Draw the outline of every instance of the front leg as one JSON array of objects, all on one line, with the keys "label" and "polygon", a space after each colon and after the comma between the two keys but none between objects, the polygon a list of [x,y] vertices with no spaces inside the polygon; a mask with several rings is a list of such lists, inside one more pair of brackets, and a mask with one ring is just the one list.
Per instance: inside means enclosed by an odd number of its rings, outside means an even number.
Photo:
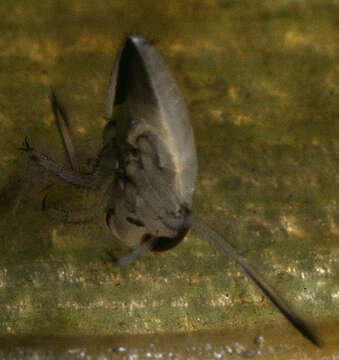
[{"label": "front leg", "polygon": [[117,258],[114,256],[112,252],[108,252],[108,256],[109,255],[111,260],[114,264],[121,265],[128,265],[133,263],[139,258],[143,256],[149,252],[152,248],[155,241],[155,239],[154,238],[150,238],[150,239],[146,241],[139,245],[136,249],[124,256]]}]

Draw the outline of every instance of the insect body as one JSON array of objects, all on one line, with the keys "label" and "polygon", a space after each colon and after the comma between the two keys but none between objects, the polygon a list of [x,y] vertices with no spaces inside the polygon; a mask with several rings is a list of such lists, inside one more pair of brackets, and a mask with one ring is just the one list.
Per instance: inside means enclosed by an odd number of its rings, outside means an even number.
[{"label": "insect body", "polygon": [[107,195],[105,205],[106,221],[113,234],[134,250],[126,256],[115,261],[120,264],[128,264],[149,250],[158,251],[168,250],[179,243],[184,237],[190,228],[195,229],[239,265],[298,331],[315,344],[319,344],[317,339],[305,324],[230,244],[192,214],[192,201],[197,173],[197,160],[192,129],[188,117],[184,101],[170,72],[153,46],[142,36],[130,36],[126,40],[118,56],[111,75],[107,108],[107,116],[108,122],[103,132],[103,145],[92,173],[84,174],[76,170],[77,161],[68,126],[67,116],[52,93],[53,110],[69,159],[71,169],[60,166],[44,155],[31,148],[26,140],[22,149],[28,152],[31,159],[52,173],[75,185],[91,188],[107,186]]},{"label": "insect body", "polygon": [[185,104],[171,74],[154,48],[143,38],[134,36],[127,39],[118,59],[111,79],[108,104],[108,116],[111,120],[104,131],[104,144],[113,143],[117,150],[118,168],[112,199],[113,214],[108,217],[108,224],[114,234],[132,247],[137,247],[142,242],[152,242],[151,248],[155,250],[167,250],[180,241],[189,228],[190,214],[197,171],[197,162],[192,129],[189,122]]}]

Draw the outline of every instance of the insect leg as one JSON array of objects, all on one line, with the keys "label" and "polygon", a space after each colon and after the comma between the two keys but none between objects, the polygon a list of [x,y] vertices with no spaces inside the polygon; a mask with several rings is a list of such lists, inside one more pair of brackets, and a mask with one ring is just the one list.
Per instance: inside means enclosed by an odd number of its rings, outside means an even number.
[{"label": "insect leg", "polygon": [[[47,206],[46,202],[47,194],[42,201],[42,210],[49,216],[55,219],[65,223],[74,224],[81,224],[88,223],[94,220],[98,217],[102,215],[100,211],[99,212],[97,207],[83,209],[77,210],[71,210],[71,211],[53,207]],[[92,210],[95,209],[95,211]]]},{"label": "insect leg", "polygon": [[130,264],[134,262],[139,258],[144,255],[147,254],[152,247],[154,240],[155,239],[151,238],[150,239],[144,242],[140,245],[133,251],[126,255],[119,258],[116,258],[112,253],[108,253],[111,258],[111,259],[114,264],[122,265],[126,265]]},{"label": "insect leg", "polygon": [[51,103],[52,109],[57,126],[68,158],[71,168],[75,170],[79,170],[79,166],[72,140],[69,124],[68,117],[65,110],[58,101],[54,91],[52,88],[51,93]]},{"label": "insect leg", "polygon": [[65,168],[57,163],[53,160],[48,157],[44,154],[39,152],[29,145],[27,138],[26,137],[20,150],[28,153],[30,159],[40,166],[69,183],[82,187],[89,188],[98,188],[104,183],[105,179],[99,171],[95,171],[89,174],[84,174],[74,170]]},{"label": "insect leg", "polygon": [[192,217],[192,228],[201,234],[212,244],[218,248],[240,266],[244,272],[262,291],[271,301],[291,324],[306,338],[320,348],[320,343],[316,336],[306,324],[285,302],[275,291],[259,274],[237,251],[232,245],[199,219],[193,216]]}]

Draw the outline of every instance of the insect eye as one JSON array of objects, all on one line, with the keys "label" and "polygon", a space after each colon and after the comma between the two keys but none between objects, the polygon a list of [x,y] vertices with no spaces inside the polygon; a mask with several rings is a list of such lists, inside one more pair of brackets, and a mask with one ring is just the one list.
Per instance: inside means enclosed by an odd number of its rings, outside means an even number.
[{"label": "insect eye", "polygon": [[160,252],[169,250],[179,244],[184,238],[188,232],[189,230],[189,226],[178,233],[177,236],[171,238],[169,237],[154,237],[150,234],[145,234],[142,239],[141,243],[143,243],[153,238],[153,241],[151,250],[155,252]]},{"label": "insect eye", "polygon": [[130,152],[133,157],[137,157],[139,152],[138,152],[137,148],[133,147],[131,147]]}]

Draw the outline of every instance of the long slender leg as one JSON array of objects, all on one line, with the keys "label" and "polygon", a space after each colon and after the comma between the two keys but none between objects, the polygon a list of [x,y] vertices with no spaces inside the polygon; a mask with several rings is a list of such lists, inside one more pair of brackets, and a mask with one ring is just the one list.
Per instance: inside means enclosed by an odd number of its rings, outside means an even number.
[{"label": "long slender leg", "polygon": [[204,236],[208,241],[219,249],[241,267],[244,272],[262,291],[293,326],[306,338],[314,344],[320,347],[320,341],[313,332],[307,325],[285,302],[275,291],[259,274],[237,251],[231,244],[199,219],[192,215],[192,228]]},{"label": "long slender leg", "polygon": [[109,83],[109,87],[106,102],[106,112],[105,116],[107,120],[111,120],[113,115],[113,111],[116,93],[116,86],[118,74],[118,69],[120,64],[120,60],[121,50],[116,59],[117,59],[116,62],[113,67],[111,74]]},{"label": "long slender leg", "polygon": [[65,110],[58,101],[54,91],[52,88],[51,93],[51,103],[52,109],[58,129],[68,158],[70,165],[73,170],[79,170],[79,164],[76,155],[75,149],[72,140],[71,132],[69,127],[69,123],[67,114]]}]

